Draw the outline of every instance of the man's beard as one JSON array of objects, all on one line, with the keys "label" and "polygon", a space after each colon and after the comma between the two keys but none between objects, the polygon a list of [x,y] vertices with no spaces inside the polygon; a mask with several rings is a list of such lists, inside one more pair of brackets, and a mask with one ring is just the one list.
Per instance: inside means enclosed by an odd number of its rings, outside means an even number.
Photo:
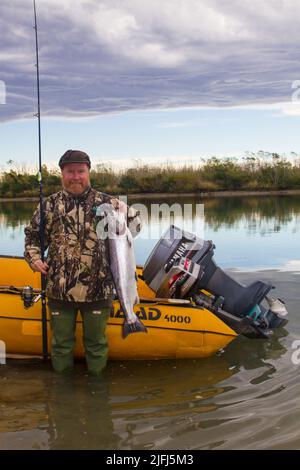
[{"label": "man's beard", "polygon": [[74,183],[70,182],[66,184],[64,184],[64,188],[69,192],[73,194],[78,195],[82,194],[89,186],[90,185],[89,183],[85,184],[81,183]]}]

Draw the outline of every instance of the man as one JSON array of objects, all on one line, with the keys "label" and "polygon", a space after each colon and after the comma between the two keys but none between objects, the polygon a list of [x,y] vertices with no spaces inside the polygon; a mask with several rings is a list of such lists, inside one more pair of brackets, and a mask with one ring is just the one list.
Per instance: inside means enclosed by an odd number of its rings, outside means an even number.
[{"label": "man", "polygon": [[109,267],[109,259],[105,240],[98,239],[96,234],[95,217],[97,206],[106,203],[111,203],[115,209],[127,212],[128,225],[134,236],[140,229],[140,222],[137,212],[119,200],[91,188],[89,175],[91,164],[89,156],[84,152],[76,150],[68,150],[59,160],[62,179],[62,190],[48,197],[44,202],[44,239],[45,247],[48,251],[45,263],[41,259],[40,236],[40,208],[36,210],[29,225],[25,229],[25,250],[24,257],[34,271],[38,271],[47,276],[46,291],[51,318],[52,336],[52,344],[51,359],[54,370],[60,373],[69,372],[73,366],[73,352],[75,340],[76,317],[79,309],[83,320],[83,340],[88,370],[91,375],[99,375],[106,365],[108,348],[105,330],[112,303],[113,285]]}]

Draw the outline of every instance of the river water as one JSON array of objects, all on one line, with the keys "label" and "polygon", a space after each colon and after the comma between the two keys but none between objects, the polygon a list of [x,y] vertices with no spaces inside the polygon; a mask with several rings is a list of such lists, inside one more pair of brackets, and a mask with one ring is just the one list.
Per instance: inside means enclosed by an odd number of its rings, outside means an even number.
[{"label": "river water", "polygon": [[[239,337],[212,358],[194,360],[132,361],[110,361],[103,378],[98,380],[87,377],[84,362],[77,362],[74,373],[71,377],[59,377],[54,374],[49,363],[41,363],[38,359],[8,360],[6,365],[0,365],[0,449],[253,449],[300,449],[300,409],[299,396],[300,328],[299,288],[300,274],[300,200],[296,197],[276,197],[261,197],[209,199],[169,198],[161,202],[193,205],[191,214],[178,214],[173,218],[177,225],[192,224],[207,239],[213,240],[216,246],[214,258],[218,265],[230,271],[235,278],[244,283],[259,279],[270,281],[276,286],[276,295],[286,301],[289,313],[289,323],[267,340],[256,340]],[[21,255],[23,250],[23,231],[36,204],[14,203],[1,203],[0,208],[0,254]],[[147,200],[148,215],[144,217],[144,230],[135,243],[137,262],[143,264],[157,240],[153,238],[171,222],[164,216],[151,211],[151,201]],[[196,205],[204,202],[204,214],[196,211]]]}]

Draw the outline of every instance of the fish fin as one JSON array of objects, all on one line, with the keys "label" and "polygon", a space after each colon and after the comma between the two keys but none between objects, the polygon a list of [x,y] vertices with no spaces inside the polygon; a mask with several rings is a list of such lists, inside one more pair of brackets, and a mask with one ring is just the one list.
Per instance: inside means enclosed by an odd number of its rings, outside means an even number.
[{"label": "fish fin", "polygon": [[130,324],[126,318],[123,324],[123,329],[122,334],[124,340],[129,334],[139,332],[147,332],[147,329],[143,323],[137,318],[135,322]]},{"label": "fish fin", "polygon": [[127,232],[127,241],[130,247],[132,246],[132,241],[129,236]]}]

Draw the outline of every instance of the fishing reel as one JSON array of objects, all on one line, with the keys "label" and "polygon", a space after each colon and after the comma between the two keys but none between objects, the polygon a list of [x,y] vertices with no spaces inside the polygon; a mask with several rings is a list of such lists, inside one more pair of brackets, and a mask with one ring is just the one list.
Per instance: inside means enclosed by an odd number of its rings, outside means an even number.
[{"label": "fishing reel", "polygon": [[23,301],[24,307],[25,309],[29,308],[41,298],[41,294],[36,294],[31,286],[24,286],[21,292],[21,297]]}]

